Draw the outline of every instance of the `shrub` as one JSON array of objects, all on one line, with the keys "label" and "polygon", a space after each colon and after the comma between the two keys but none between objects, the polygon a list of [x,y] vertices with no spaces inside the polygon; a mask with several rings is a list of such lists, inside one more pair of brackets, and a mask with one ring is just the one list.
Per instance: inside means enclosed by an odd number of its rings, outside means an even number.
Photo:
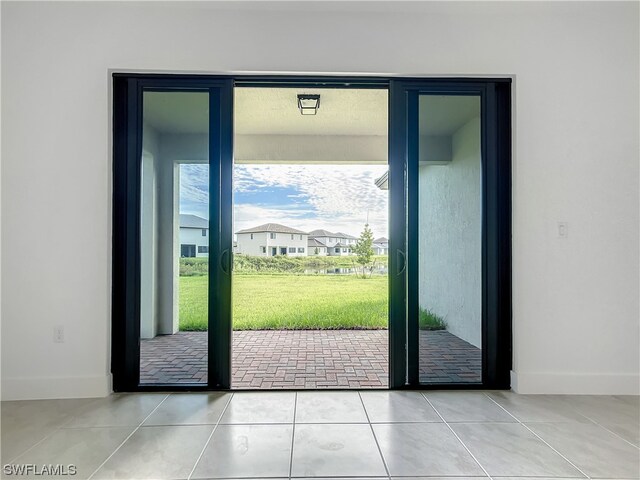
[{"label": "shrub", "polygon": [[[254,274],[258,273],[275,274],[279,273],[292,274],[303,274],[307,270],[346,267],[353,267],[353,257],[307,256],[296,257],[282,256],[254,256],[234,254],[234,274]],[[202,276],[208,274],[208,257],[186,257],[180,259],[180,276]],[[375,263],[385,265],[387,261],[387,256],[375,257]]]},{"label": "shrub", "polygon": [[419,328],[422,330],[444,330],[447,328],[447,324],[445,320],[441,317],[428,309],[424,309],[420,306],[419,321]]},{"label": "shrub", "polygon": [[198,276],[207,275],[208,271],[208,257],[186,257],[184,258],[180,258],[180,271],[179,276]]}]

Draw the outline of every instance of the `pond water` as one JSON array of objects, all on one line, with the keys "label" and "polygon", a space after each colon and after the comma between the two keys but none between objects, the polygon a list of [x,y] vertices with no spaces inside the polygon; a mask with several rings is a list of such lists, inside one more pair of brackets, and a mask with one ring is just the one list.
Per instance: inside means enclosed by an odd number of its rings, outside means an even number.
[{"label": "pond water", "polygon": [[[352,267],[330,267],[332,268],[309,269],[305,269],[303,273],[306,274],[329,275],[351,275],[357,273],[361,273],[361,269],[357,269]],[[388,270],[386,265],[376,265],[371,273],[375,275],[387,275]]]}]

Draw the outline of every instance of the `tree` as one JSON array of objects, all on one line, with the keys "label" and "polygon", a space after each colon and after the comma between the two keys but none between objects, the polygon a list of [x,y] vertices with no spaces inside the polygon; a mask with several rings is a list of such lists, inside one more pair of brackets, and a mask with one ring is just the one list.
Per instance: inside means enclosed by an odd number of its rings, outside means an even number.
[{"label": "tree", "polygon": [[367,278],[367,270],[370,276],[373,271],[373,258],[374,252],[372,247],[373,243],[373,234],[367,222],[362,232],[353,249],[353,251],[356,255],[356,261],[362,270],[362,278]]}]

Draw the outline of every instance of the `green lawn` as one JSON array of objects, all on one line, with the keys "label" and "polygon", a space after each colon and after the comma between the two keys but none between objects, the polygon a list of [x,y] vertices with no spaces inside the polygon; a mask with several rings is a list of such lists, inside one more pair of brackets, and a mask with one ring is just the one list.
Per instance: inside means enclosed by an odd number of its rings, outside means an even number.
[{"label": "green lawn", "polygon": [[[296,329],[387,328],[388,294],[388,280],[386,276],[376,276],[366,279],[361,279],[351,275],[258,275],[245,274],[233,276],[233,329],[238,330],[261,329]],[[207,330],[207,276],[202,276],[180,277],[180,330]]]}]

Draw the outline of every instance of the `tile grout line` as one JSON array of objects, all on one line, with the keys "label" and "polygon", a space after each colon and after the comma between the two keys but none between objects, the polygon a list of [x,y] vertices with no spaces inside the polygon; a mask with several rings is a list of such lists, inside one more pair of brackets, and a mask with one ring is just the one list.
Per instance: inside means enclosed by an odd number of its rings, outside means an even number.
[{"label": "tile grout line", "polygon": [[[583,413],[576,412],[575,413],[596,425],[601,427],[632,446],[640,450],[640,445],[636,445],[630,442],[615,432],[611,430],[604,425],[598,422],[592,418],[588,416]],[[531,422],[534,423],[555,423],[553,422]],[[565,423],[570,423],[569,421]]]},{"label": "tile grout line", "polygon": [[293,416],[292,433],[291,446],[290,457],[290,461],[289,474],[288,476],[289,480],[292,478],[293,458],[294,452],[295,430],[296,423],[297,405],[298,397],[298,393],[296,390],[294,398],[294,409]]},{"label": "tile grout line", "polygon": [[[526,429],[546,445],[567,462],[588,479],[591,479],[592,477],[588,475],[581,469],[571,461],[564,455],[552,446],[539,435],[524,423],[520,419],[514,415],[488,395],[486,392],[482,392],[486,397],[518,422],[522,426]],[[554,423],[552,422],[544,422],[547,423]]]},{"label": "tile grout line", "polygon": [[383,454],[376,435],[363,400],[362,398],[361,391],[358,390],[357,392],[361,402],[369,426],[375,442],[379,453],[383,463],[383,465],[387,474],[387,479],[391,480],[390,470],[389,469],[385,458]]},{"label": "tile grout line", "polygon": [[137,432],[144,423],[164,402],[171,394],[169,392],[159,403],[138,425],[116,448],[93,472],[86,480],[91,480],[94,476],[116,453],[133,435],[136,431]]},{"label": "tile grout line", "polygon": [[617,433],[615,431],[611,430],[604,425],[598,422],[590,417],[583,414],[580,414],[594,424],[604,429],[625,442],[637,449],[640,450],[640,445],[637,445],[627,440],[623,437]]},{"label": "tile grout line", "polygon": [[490,480],[493,480],[493,478],[470,450],[467,446],[444,418],[427,397],[423,391],[421,394],[431,407],[436,413],[451,432],[457,439],[485,474]]},{"label": "tile grout line", "polygon": [[[52,428],[54,429],[38,441],[4,464],[13,464],[22,457],[38,446],[44,442],[63,428],[60,426]],[[70,419],[66,420],[70,422]]]},{"label": "tile grout line", "polygon": [[[64,419],[63,423],[53,428],[51,432],[47,434],[42,438],[32,445],[24,450],[20,453],[12,458],[10,461],[6,462],[6,464],[12,464],[21,457],[28,453],[35,448],[47,440],[56,433],[60,431],[69,428],[64,426],[70,422],[76,417],[73,415],[69,414],[68,418]],[[88,402],[85,407],[90,404],[96,402],[100,398],[95,398]]]},{"label": "tile grout line", "polygon": [[211,432],[204,445],[190,472],[187,477],[187,480],[191,480],[192,476],[206,449],[210,442],[210,441],[218,427],[232,399],[235,394],[232,392],[227,402]]}]

